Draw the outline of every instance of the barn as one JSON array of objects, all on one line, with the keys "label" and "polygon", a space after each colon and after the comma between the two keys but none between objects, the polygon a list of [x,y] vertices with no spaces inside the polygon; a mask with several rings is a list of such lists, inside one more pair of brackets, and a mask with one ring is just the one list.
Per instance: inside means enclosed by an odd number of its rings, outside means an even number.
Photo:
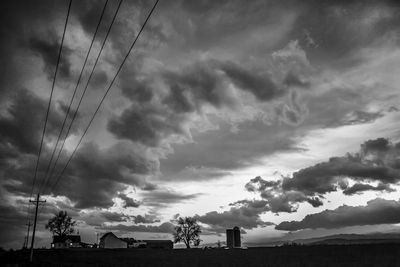
[{"label": "barn", "polygon": [[128,243],[124,240],[119,238],[112,233],[113,232],[109,232],[105,234],[100,238],[99,247],[102,248],[126,248],[128,247]]}]

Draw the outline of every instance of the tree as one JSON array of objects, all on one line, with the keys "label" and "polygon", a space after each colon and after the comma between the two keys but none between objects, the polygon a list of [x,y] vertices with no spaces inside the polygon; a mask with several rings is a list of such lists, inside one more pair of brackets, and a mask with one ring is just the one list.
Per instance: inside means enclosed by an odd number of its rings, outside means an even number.
[{"label": "tree", "polygon": [[68,216],[67,212],[65,211],[60,211],[59,213],[49,220],[45,227],[51,232],[55,235],[61,236],[66,235],[72,234],[74,232],[74,228],[73,228],[76,223],[76,221],[72,221],[72,218]]},{"label": "tree", "polygon": [[178,226],[175,226],[175,232],[173,233],[174,239],[174,243],[182,242],[187,246],[185,247],[189,248],[192,243],[194,246],[198,246],[202,240],[198,237],[201,232],[200,227],[197,223],[196,219],[192,217],[179,217],[177,221]]}]

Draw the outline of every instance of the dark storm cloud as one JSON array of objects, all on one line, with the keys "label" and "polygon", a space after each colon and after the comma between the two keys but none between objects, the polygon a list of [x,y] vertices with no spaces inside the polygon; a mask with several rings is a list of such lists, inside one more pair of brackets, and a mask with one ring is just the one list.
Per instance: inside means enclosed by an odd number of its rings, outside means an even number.
[{"label": "dark storm cloud", "polygon": [[[398,143],[394,145],[391,144],[388,139],[382,138],[377,138],[379,139],[369,140],[365,142],[365,143],[361,145],[361,153],[362,155],[367,157],[369,156],[373,156],[373,160],[379,160],[379,157],[382,157],[382,160],[386,159],[385,158],[385,154],[389,153],[393,149],[395,154],[400,147],[400,143]],[[380,165],[385,163],[382,161],[379,161]],[[394,156],[396,155],[391,155]]]},{"label": "dark storm cloud", "polygon": [[[311,61],[317,64],[328,64],[342,66],[358,64],[363,61],[360,57],[355,59],[356,52],[362,48],[366,47],[392,33],[397,33],[400,22],[398,18],[399,6],[392,1],[323,1],[288,1],[279,1],[281,2],[261,1],[218,1],[212,4],[208,1],[182,1],[182,8],[189,13],[183,13],[180,19],[190,18],[194,25],[190,28],[193,36],[189,35],[189,30],[177,24],[177,28],[187,30],[186,36],[192,36],[184,43],[190,47],[196,47],[205,51],[219,45],[225,48],[226,42],[240,43],[245,41],[242,33],[251,31],[262,25],[273,25],[283,18],[293,16],[293,21],[288,31],[283,33],[277,41],[268,47],[268,41],[263,40],[263,45],[268,52],[281,46],[291,40],[298,39],[310,55]],[[261,50],[255,45],[257,49],[248,51],[255,54]],[[183,22],[177,18],[176,23]]]},{"label": "dark storm cloud", "polygon": [[213,211],[207,213],[203,215],[196,215],[195,218],[200,222],[206,224],[210,226],[209,230],[214,230],[217,232],[223,231],[224,232],[227,228],[231,228],[235,226],[239,226],[245,229],[251,229],[259,227],[263,227],[273,225],[273,223],[263,221],[258,214],[262,213],[265,210],[263,205],[256,205],[254,204],[244,207],[244,206],[238,208],[233,206],[230,210],[221,212]]},{"label": "dark storm cloud", "polygon": [[[112,44],[114,56],[116,56],[116,62],[120,62],[128,49],[129,45],[136,36],[146,17],[153,4],[153,1],[142,1],[123,1],[117,15],[110,32],[109,37],[107,42]],[[100,17],[101,12],[104,5],[105,1],[80,1],[75,4],[74,13],[82,27],[88,36],[92,37]],[[153,50],[161,46],[168,38],[164,30],[164,24],[157,21],[157,17],[153,16],[151,20],[147,24],[143,36],[135,46],[135,50],[140,50],[144,47]],[[117,9],[118,1],[108,1],[108,3],[101,23],[98,32],[96,40],[99,41],[103,39]],[[158,7],[157,12],[162,8]]]},{"label": "dark storm cloud", "polygon": [[[55,19],[60,17],[60,13],[65,15],[68,5],[63,3],[55,5],[52,1],[43,1],[39,4],[31,1],[7,1],[3,3],[0,13],[0,32],[3,40],[0,45],[0,55],[2,62],[0,69],[0,93],[13,90],[16,87],[20,87],[25,78],[27,70],[36,62],[29,61],[26,55],[30,52],[29,41],[31,38],[35,38],[43,32],[53,32],[59,25],[54,23]],[[21,62],[26,62],[22,66]]]},{"label": "dark storm cloud", "polygon": [[[381,39],[384,35],[397,32],[400,21],[397,15],[400,10],[398,5],[394,4],[394,1],[367,2],[363,1],[325,1],[322,3],[319,1],[309,1],[305,2],[296,2],[294,6],[297,8],[298,16],[292,30],[289,34],[293,39],[297,36],[304,44],[309,46],[310,36],[314,45],[308,49],[310,60],[318,64],[326,64],[327,61],[332,66],[348,66],[361,63],[361,58],[355,59],[354,55],[356,51],[362,48],[367,47],[372,43]],[[308,38],[300,36],[306,29]]]},{"label": "dark storm cloud", "polygon": [[[8,99],[5,111],[0,116],[0,135],[2,139],[1,143],[10,145],[14,148],[16,153],[23,153],[36,154],[39,148],[40,140],[43,128],[45,112],[48,104],[46,100],[40,98],[26,89],[15,89],[10,95]],[[46,136],[53,138],[57,134],[58,134],[60,123],[63,117],[63,110],[59,111],[54,105],[52,105],[46,129]],[[74,127],[71,132],[75,132]]]},{"label": "dark storm cloud", "polygon": [[157,168],[157,162],[147,157],[143,153],[139,148],[134,148],[129,144],[123,143],[119,143],[107,149],[101,149],[93,143],[87,143],[81,147],[72,161],[65,176],[60,182],[58,193],[69,197],[71,200],[76,202],[76,207],[82,208],[99,207],[109,207],[113,205],[112,198],[119,196],[115,193],[122,190],[128,185],[136,186],[140,187],[145,185],[145,177],[153,173]]},{"label": "dark storm cloud", "polygon": [[133,100],[135,100],[142,103],[144,102],[148,102],[152,99],[154,94],[153,92],[153,88],[148,84],[144,81],[139,81],[135,78],[133,77],[128,78],[130,79],[124,79],[123,86],[121,89],[122,93],[127,97]]},{"label": "dark storm cloud", "polygon": [[[207,61],[200,61],[184,69],[181,73],[173,72],[167,72],[164,74],[166,81],[169,85],[171,94],[164,102],[170,105],[178,112],[188,112],[193,111],[195,107],[198,109],[201,103],[199,100],[210,104],[216,107],[227,106],[233,107],[237,101],[225,87],[227,82],[233,84],[241,90],[251,92],[259,101],[269,101],[280,97],[287,92],[281,88],[270,78],[268,74],[258,72],[266,70],[260,70],[256,71],[232,61],[226,61],[211,60]],[[226,75],[220,75],[220,70]]]},{"label": "dark storm cloud", "polygon": [[343,190],[343,194],[348,195],[358,194],[363,192],[366,191],[377,191],[384,192],[382,191],[391,192],[397,191],[389,186],[391,185],[380,183],[376,186],[373,186],[369,184],[358,183],[354,184],[354,185]]},{"label": "dark storm cloud", "polygon": [[319,197],[312,197],[308,196],[302,192],[292,190],[286,191],[282,189],[282,185],[280,180],[274,181],[269,181],[265,180],[258,176],[249,181],[244,187],[250,192],[260,193],[261,198],[263,199],[261,202],[256,200],[245,200],[239,201],[233,204],[243,205],[243,204],[247,205],[257,203],[263,203],[265,211],[270,211],[275,213],[282,212],[287,212],[289,213],[297,211],[298,207],[298,203],[307,202],[313,206],[313,207],[317,207],[323,204]]},{"label": "dark storm cloud", "polygon": [[276,230],[294,231],[311,228],[310,229],[324,228],[328,229],[346,227],[346,226],[367,225],[390,224],[395,224],[400,222],[400,201],[388,200],[378,198],[367,202],[367,206],[357,206],[355,207],[343,205],[334,210],[326,210],[319,213],[307,215],[302,221],[285,221],[276,226]]},{"label": "dark storm cloud", "polygon": [[338,157],[330,158],[329,161],[325,162],[306,168],[294,173],[292,178],[285,178],[282,183],[283,190],[297,190],[305,193],[308,195],[312,195],[316,193],[323,194],[337,190],[336,184],[345,176],[358,181],[379,181],[383,183],[395,183],[399,181],[400,177],[400,170],[398,165],[398,156],[400,152],[396,144],[391,144],[387,151],[381,151],[371,150],[371,144],[382,141],[386,143],[385,139],[369,140],[362,145],[360,153],[353,154],[348,154],[344,157]]},{"label": "dark storm cloud", "polygon": [[[100,149],[97,145],[90,143],[82,146],[78,151],[67,170],[66,174],[60,179],[56,192],[69,198],[75,203],[77,208],[108,207],[113,205],[112,198],[117,196],[117,192],[129,185],[141,187],[149,187],[149,183],[144,178],[158,169],[158,162],[147,157],[144,149],[136,148],[122,142],[107,149]],[[0,156],[2,169],[1,173],[3,177],[7,177],[8,182],[2,185],[8,192],[21,195],[29,194],[31,189],[32,173],[34,169],[35,158],[40,140],[42,130],[43,118],[46,108],[46,101],[39,98],[26,89],[15,90],[0,118],[0,134],[2,138],[0,145],[1,151]],[[58,127],[62,120],[62,114],[65,109],[60,105],[61,113],[56,107],[52,106],[46,132],[46,140],[53,139],[58,132]],[[49,158],[48,147],[44,145],[38,177],[40,182],[44,169],[43,162],[48,162]],[[65,164],[67,154],[62,153],[55,175],[60,171],[61,164]],[[125,199],[126,206],[137,206],[134,200]],[[53,185],[57,178],[53,177],[49,185]],[[48,187],[45,192],[50,193]]]},{"label": "dark storm cloud", "polygon": [[140,202],[136,200],[131,198],[124,194],[119,194],[118,197],[122,199],[124,202],[124,203],[123,207],[126,208],[132,207],[136,208],[140,206],[141,203]]},{"label": "dark storm cloud", "polygon": [[[233,83],[238,89],[252,93],[260,101],[268,101],[276,99],[286,94],[286,90],[280,89],[266,74],[259,74],[254,71],[239,65],[231,61],[221,62],[214,60],[196,62],[177,71],[161,70],[161,77],[168,89],[168,95],[162,98],[161,104],[157,103],[146,103],[151,100],[156,89],[151,86],[149,80],[143,79],[138,81],[136,70],[129,76],[127,71],[124,75],[132,82],[122,84],[122,93],[138,103],[127,108],[120,116],[109,119],[108,130],[118,138],[130,140],[152,146],[157,146],[164,140],[173,135],[182,135],[188,134],[183,128],[192,113],[202,114],[202,108],[206,105],[210,105],[218,109],[225,107],[234,109],[239,102],[232,91],[228,88],[228,84]],[[292,113],[291,120],[300,121],[294,117],[301,111],[293,100],[289,108]],[[223,76],[220,71],[225,72]]]},{"label": "dark storm cloud", "polygon": [[[74,12],[80,23],[82,27],[87,33],[89,36],[93,36],[95,30],[97,25],[100,18],[101,13],[106,0],[102,0],[98,1],[82,1],[74,2]],[[108,28],[108,24],[109,24],[112,18],[112,13],[115,9],[113,8],[115,3],[109,2],[107,5],[106,10],[103,16],[103,21],[98,32],[104,35],[104,31]]]},{"label": "dark storm cloud", "polygon": [[[53,79],[58,57],[60,45],[61,40],[58,40],[58,36],[53,33],[49,33],[45,35],[44,39],[33,37],[29,40],[28,46],[34,53],[41,57],[43,61],[45,66],[45,70],[48,75],[48,79]],[[61,58],[58,69],[60,77],[69,78],[71,74],[71,64],[68,58],[71,54],[72,50],[67,47],[65,43],[63,45]]]},{"label": "dark storm cloud", "polygon": [[182,120],[185,118],[178,114],[172,113],[168,113],[156,107],[145,107],[143,108],[133,105],[124,111],[121,116],[110,119],[107,126],[108,130],[114,134],[117,138],[130,140],[135,142],[139,142],[149,146],[158,146],[163,139],[173,135],[179,135],[183,134],[185,130],[181,124]]},{"label": "dark storm cloud", "polygon": [[249,91],[258,99],[262,101],[267,101],[281,96],[286,92],[281,89],[279,89],[275,83],[271,79],[267,74],[257,74],[253,71],[248,70],[241,67],[237,65],[232,62],[226,62],[221,64],[221,68],[236,86],[243,90]]},{"label": "dark storm cloud", "polygon": [[259,176],[257,176],[249,181],[245,186],[246,190],[250,192],[254,192],[263,191],[271,187],[275,188],[280,185],[281,182],[279,181],[267,181],[263,179]]},{"label": "dark storm cloud", "polygon": [[[49,186],[44,190],[45,194],[52,194],[65,196],[72,200],[76,208],[111,207],[114,203],[112,199],[116,197],[121,197],[117,192],[123,190],[129,185],[135,186],[140,188],[149,186],[146,177],[152,174],[158,167],[158,162],[146,157],[145,152],[140,149],[135,149],[129,144],[119,143],[107,149],[101,149],[96,145],[92,143],[87,143],[80,148],[67,169],[66,173],[59,180],[57,187],[51,193],[49,188],[53,189],[56,179],[61,167],[65,163],[67,159],[65,154],[61,157],[53,177],[50,180]],[[35,157],[23,154],[17,154],[14,159],[9,156],[4,158],[3,162],[6,167],[2,169],[2,175],[9,178],[9,183],[3,184],[3,187],[8,191],[17,194],[29,194],[31,189],[32,173],[34,169]],[[136,207],[141,204],[133,199],[122,196],[126,207]],[[43,158],[41,162],[47,162],[50,158]],[[43,177],[44,173],[39,172],[38,177]],[[18,159],[18,164],[12,164],[16,159]]]},{"label": "dark storm cloud", "polygon": [[165,80],[169,86],[171,95],[163,101],[178,112],[190,112],[201,108],[202,104],[207,103],[218,108],[224,105],[227,106],[232,106],[235,102],[234,98],[225,89],[222,77],[217,73],[218,67],[218,63],[211,61],[210,62],[202,61],[194,64],[183,69],[179,72],[165,71],[164,76]]}]

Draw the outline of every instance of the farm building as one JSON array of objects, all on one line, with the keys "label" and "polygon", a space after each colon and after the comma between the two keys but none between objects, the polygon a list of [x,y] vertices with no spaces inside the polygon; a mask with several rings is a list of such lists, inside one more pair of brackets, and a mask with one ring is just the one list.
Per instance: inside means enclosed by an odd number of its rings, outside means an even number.
[{"label": "farm building", "polygon": [[240,248],[241,246],[241,241],[240,228],[236,226],[232,229],[227,229],[226,232],[226,242],[228,247],[233,248]]},{"label": "farm building", "polygon": [[112,232],[109,232],[105,234],[100,238],[99,247],[102,248],[127,248],[128,246],[128,242],[115,236]]},{"label": "farm building", "polygon": [[64,248],[72,248],[81,247],[81,240],[80,235],[63,235],[61,236],[53,236],[53,241],[51,244],[51,248],[61,249]]}]

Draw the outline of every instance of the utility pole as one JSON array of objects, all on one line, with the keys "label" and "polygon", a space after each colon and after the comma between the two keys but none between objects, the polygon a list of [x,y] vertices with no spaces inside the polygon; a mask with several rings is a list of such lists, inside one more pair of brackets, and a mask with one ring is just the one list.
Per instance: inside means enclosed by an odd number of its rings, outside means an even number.
[{"label": "utility pole", "polygon": [[24,246],[22,247],[26,248],[28,247],[29,239],[30,228],[32,225],[31,221],[29,220],[27,224],[25,225],[28,226],[27,235],[25,239]]},{"label": "utility pole", "polygon": [[47,201],[45,200],[40,200],[40,196],[39,192],[38,192],[36,200],[30,200],[31,203],[35,203],[36,207],[35,208],[35,215],[33,229],[32,237],[31,241],[30,256],[30,262],[34,261],[33,260],[33,253],[34,243],[36,228],[38,212],[38,208],[40,203],[43,203]]}]

